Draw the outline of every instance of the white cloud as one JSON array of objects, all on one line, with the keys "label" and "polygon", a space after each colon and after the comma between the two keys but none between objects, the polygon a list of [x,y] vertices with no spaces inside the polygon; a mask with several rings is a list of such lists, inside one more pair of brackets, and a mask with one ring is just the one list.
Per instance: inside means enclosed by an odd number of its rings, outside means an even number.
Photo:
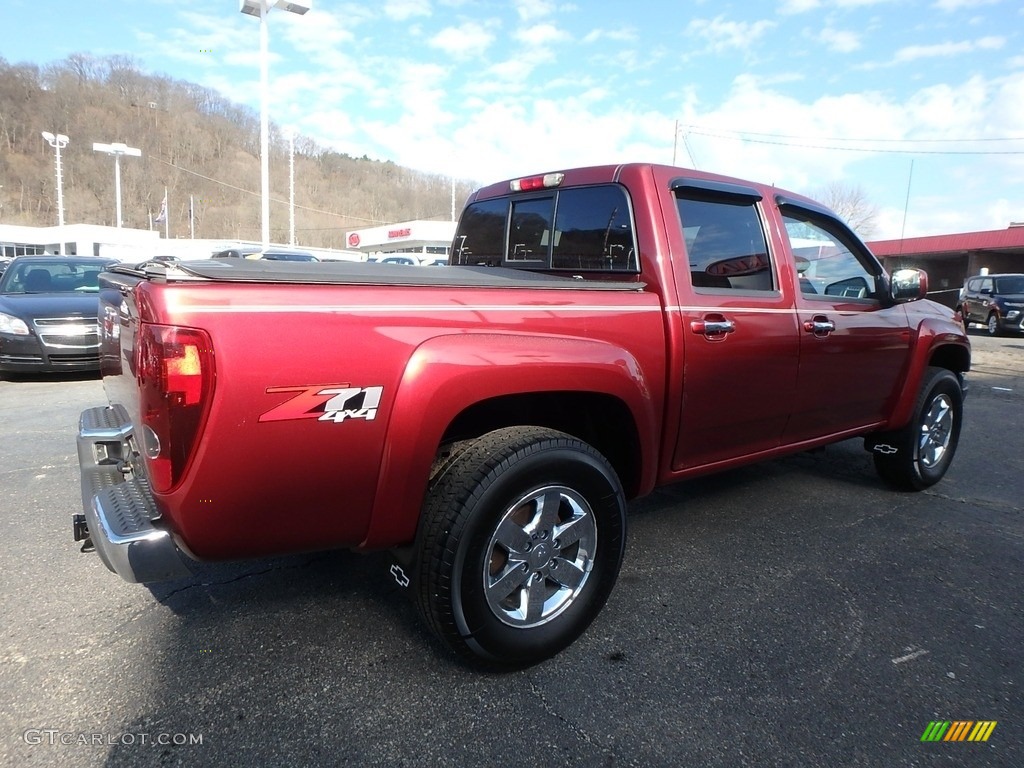
[{"label": "white cloud", "polygon": [[702,39],[705,43],[706,49],[718,53],[733,49],[743,50],[748,48],[759,38],[777,25],[772,21],[763,20],[751,23],[745,22],[728,21],[721,15],[713,19],[694,19],[687,26],[686,33]]},{"label": "white cloud", "polygon": [[627,27],[610,30],[602,29],[596,29],[591,31],[584,36],[583,42],[588,44],[595,43],[602,40],[609,40],[615,42],[635,42],[640,38],[635,29]]},{"label": "white cloud", "polygon": [[397,21],[403,21],[416,16],[429,16],[431,12],[430,4],[429,0],[388,0],[384,5],[383,9],[386,16]]},{"label": "white cloud", "polygon": [[531,46],[542,46],[553,43],[562,42],[569,39],[569,35],[548,22],[517,30],[514,35],[515,39],[522,43]]},{"label": "white cloud", "polygon": [[850,53],[861,48],[860,36],[854,32],[842,30],[837,30],[827,26],[819,35],[819,40],[827,46],[830,50],[841,53]]},{"label": "white cloud", "polygon": [[898,50],[894,58],[894,62],[901,63],[912,61],[924,58],[945,57],[968,53],[978,50],[993,50],[1001,48],[1005,44],[1005,39],[1001,37],[991,36],[972,41],[948,42],[929,45],[914,45],[905,47]]},{"label": "white cloud", "polygon": [[940,11],[949,12],[958,10],[962,8],[976,8],[985,5],[992,5],[1001,1],[999,0],[937,0],[932,6]]},{"label": "white cloud", "polygon": [[853,8],[871,6],[888,2],[892,2],[895,0],[835,0],[836,5],[841,8]]},{"label": "white cloud", "polygon": [[782,0],[781,4],[779,8],[779,13],[783,15],[794,15],[804,13],[816,9],[821,6],[819,0]]},{"label": "white cloud", "polygon": [[517,12],[521,20],[527,22],[546,17],[552,13],[555,9],[555,4],[549,0],[516,0],[514,3]]},{"label": "white cloud", "polygon": [[464,59],[482,56],[495,40],[495,35],[482,24],[475,22],[465,22],[457,27],[448,27],[444,29],[427,42],[429,46],[443,51],[456,59]]}]

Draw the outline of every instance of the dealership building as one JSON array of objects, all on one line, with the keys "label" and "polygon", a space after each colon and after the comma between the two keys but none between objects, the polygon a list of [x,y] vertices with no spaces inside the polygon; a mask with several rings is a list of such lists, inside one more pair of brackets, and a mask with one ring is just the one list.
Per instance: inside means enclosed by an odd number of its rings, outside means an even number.
[{"label": "dealership building", "polygon": [[350,231],[346,235],[346,245],[349,250],[359,251],[367,257],[375,259],[392,254],[412,254],[422,259],[428,256],[443,257],[448,255],[456,227],[456,222],[447,221],[415,220]]}]

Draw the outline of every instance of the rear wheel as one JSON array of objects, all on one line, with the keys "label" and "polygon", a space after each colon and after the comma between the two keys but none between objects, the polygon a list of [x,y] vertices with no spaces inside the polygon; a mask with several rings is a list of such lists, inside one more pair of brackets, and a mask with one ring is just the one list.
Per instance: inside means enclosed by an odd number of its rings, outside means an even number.
[{"label": "rear wheel", "polygon": [[949,468],[957,447],[962,423],[963,393],[959,378],[948,369],[929,367],[926,372],[910,423],[902,429],[883,436],[874,436],[872,440],[876,470],[885,481],[902,490],[921,490],[938,482]]},{"label": "rear wheel", "polygon": [[434,480],[425,503],[417,545],[417,602],[422,615],[435,634],[459,654],[483,666],[508,669],[528,666],[558,653],[580,636],[604,605],[617,577],[625,542],[625,499],[619,480],[607,460],[589,445],[566,434],[540,427],[515,427],[494,431],[467,445]]}]

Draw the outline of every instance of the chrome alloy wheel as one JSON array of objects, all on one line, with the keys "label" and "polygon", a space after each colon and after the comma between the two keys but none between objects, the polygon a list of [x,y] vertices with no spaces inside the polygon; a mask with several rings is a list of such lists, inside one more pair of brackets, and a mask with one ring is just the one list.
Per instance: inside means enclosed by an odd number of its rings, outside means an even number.
[{"label": "chrome alloy wheel", "polygon": [[512,627],[529,628],[545,624],[566,610],[582,590],[592,570],[597,541],[597,527],[594,514],[586,500],[572,489],[562,486],[549,486],[531,492],[513,504],[501,518],[488,545],[482,574],[487,605],[499,620]]},{"label": "chrome alloy wheel", "polygon": [[942,393],[932,401],[928,410],[922,418],[918,448],[920,462],[926,468],[931,468],[937,465],[943,458],[949,446],[954,423],[954,413],[952,401],[948,395]]}]

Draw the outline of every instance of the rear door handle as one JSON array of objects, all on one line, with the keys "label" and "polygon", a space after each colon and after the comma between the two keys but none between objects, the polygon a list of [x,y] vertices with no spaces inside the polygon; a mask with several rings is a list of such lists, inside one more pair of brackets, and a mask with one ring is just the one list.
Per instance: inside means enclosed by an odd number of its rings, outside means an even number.
[{"label": "rear door handle", "polygon": [[710,338],[724,338],[726,335],[735,331],[735,323],[727,319],[720,315],[716,316],[711,316],[702,320],[691,321],[690,326],[693,333]]}]

